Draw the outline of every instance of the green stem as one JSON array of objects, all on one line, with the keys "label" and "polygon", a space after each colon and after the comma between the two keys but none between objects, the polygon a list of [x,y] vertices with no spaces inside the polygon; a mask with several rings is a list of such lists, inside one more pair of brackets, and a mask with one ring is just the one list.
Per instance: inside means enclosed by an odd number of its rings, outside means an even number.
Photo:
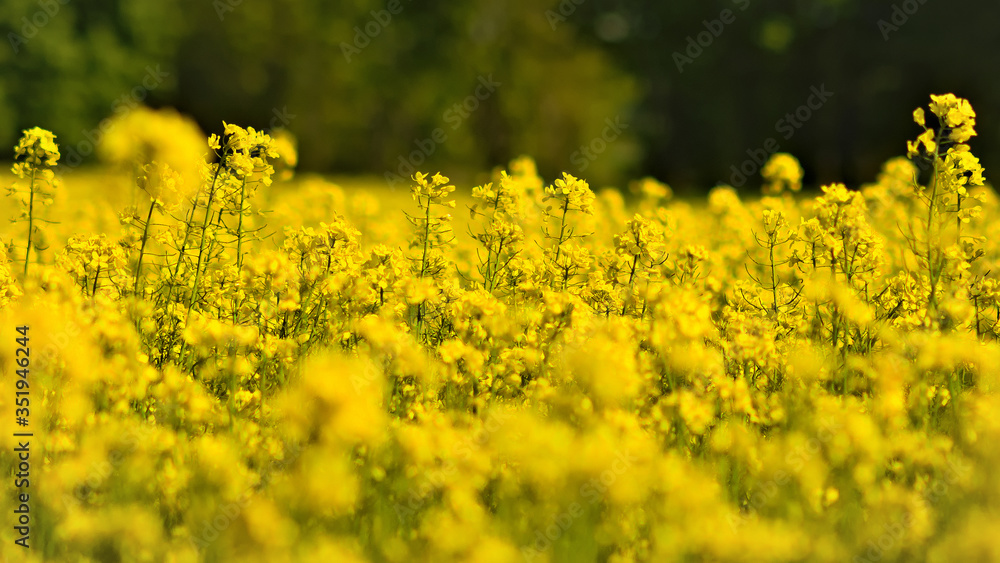
[{"label": "green stem", "polygon": [[956,209],[957,236],[957,241],[960,245],[961,241],[961,232],[962,222],[960,214],[962,202],[962,196],[959,192],[956,196],[957,197],[956,204],[957,204]]},{"label": "green stem", "polygon": [[98,283],[99,277],[101,270],[100,265],[98,265],[95,275],[92,291],[92,297],[96,297],[96,292],[98,288]]},{"label": "green stem", "polygon": [[33,209],[35,189],[36,172],[32,169],[31,180],[29,187],[29,199],[28,222],[28,229],[26,253],[23,273],[27,277],[30,254],[32,245],[33,225]]},{"label": "green stem", "polygon": [[[211,217],[211,208],[215,193],[215,187],[224,162],[219,162],[217,166],[209,192],[209,196],[206,206],[205,217],[201,229],[201,236],[199,242],[199,251],[196,266],[195,277],[185,318],[185,327],[187,326],[194,305],[197,299],[201,273],[201,265],[203,257],[207,227]],[[186,349],[186,341],[182,339],[181,348],[177,359],[182,362]],[[194,210],[192,210],[192,220],[194,216]],[[191,367],[193,372],[194,366]]]},{"label": "green stem", "polygon": [[186,316],[186,320],[190,318],[191,311],[197,299],[201,273],[202,273],[201,266],[203,258],[207,228],[211,217],[211,207],[214,200],[216,182],[222,167],[221,162],[217,168],[210,191],[206,207],[205,215],[201,229],[201,236],[199,242],[199,251],[196,266],[194,284],[189,302]]},{"label": "green stem", "polygon": [[186,250],[186,246],[190,236],[191,228],[191,224],[194,218],[195,208],[192,207],[185,222],[184,236],[178,251],[178,256],[169,285],[165,303],[169,304],[171,300],[174,288],[176,283]]},{"label": "green stem", "polygon": [[246,192],[246,181],[244,178],[241,188],[241,195],[239,211],[239,217],[237,229],[237,273],[241,272],[242,262],[242,231],[244,212],[244,208]]},{"label": "green stem", "polygon": [[133,293],[138,293],[141,277],[141,271],[145,248],[147,243],[151,219],[155,206],[155,200],[152,200],[150,206],[144,226],[139,255],[136,268]]},{"label": "green stem", "polygon": [[426,264],[429,242],[431,211],[431,200],[429,196],[425,208],[425,227],[423,235],[423,247],[421,261],[421,268],[419,278],[423,279],[426,268]]},{"label": "green stem", "polygon": [[628,294],[627,298],[623,301],[623,305],[622,309],[621,316],[624,316],[627,310],[627,299],[631,297],[632,291],[635,272],[639,255],[637,254],[633,256],[633,261],[631,265],[630,274],[628,284]]},{"label": "green stem", "polygon": [[772,304],[772,310],[777,319],[778,309],[777,285],[776,276],[776,271],[774,257],[774,249],[776,241],[775,235],[773,233],[769,235],[769,260],[771,280]]},{"label": "green stem", "polygon": [[564,202],[561,219],[560,230],[555,257],[555,262],[557,263],[560,256],[561,249],[561,245],[564,241],[563,239],[565,232],[566,223],[566,219],[568,212],[569,199],[568,195]]},{"label": "green stem", "polygon": [[944,129],[943,126],[937,136],[935,144],[935,151],[933,157],[933,167],[931,181],[931,194],[929,200],[927,222],[927,238],[926,242],[928,270],[930,287],[927,314],[932,316],[936,307],[936,295],[938,276],[932,256],[933,248],[932,226],[934,218],[938,185],[938,172],[941,135]]},{"label": "green stem", "polygon": [[[425,226],[423,236],[423,247],[421,261],[421,267],[419,275],[420,280],[424,278],[427,265],[427,257],[429,249],[429,242],[432,200],[428,195],[425,210]],[[423,313],[424,301],[417,305],[417,317],[416,321],[417,327],[417,339],[420,340],[422,332],[423,318]]]}]

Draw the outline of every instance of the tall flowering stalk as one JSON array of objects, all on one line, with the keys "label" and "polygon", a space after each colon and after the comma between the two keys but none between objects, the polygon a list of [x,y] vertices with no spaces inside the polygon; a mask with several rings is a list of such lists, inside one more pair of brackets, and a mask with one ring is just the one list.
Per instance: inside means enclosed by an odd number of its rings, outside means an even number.
[{"label": "tall flowering stalk", "polygon": [[156,209],[163,213],[177,209],[197,192],[201,184],[204,159],[207,148],[203,134],[194,122],[173,110],[154,110],[147,108],[138,108],[113,121],[99,148],[99,153],[104,160],[129,170],[137,187],[149,197],[149,205],[142,219],[136,210],[131,209],[122,215],[122,222],[138,236],[138,251],[133,272],[132,293],[139,293],[143,288],[143,266],[152,232]]},{"label": "tall flowering stalk", "polygon": [[[968,192],[968,187],[984,185],[983,168],[966,143],[975,134],[976,114],[968,101],[949,94],[931,96],[930,111],[937,119],[937,127],[929,126],[924,108],[918,108],[913,112],[914,121],[924,129],[917,139],[907,144],[909,158],[921,158],[930,164],[931,174],[927,186],[920,186],[915,193],[926,207],[926,216],[921,233],[910,233],[911,248],[923,267],[927,278],[926,322],[932,325],[936,323],[937,311],[946,285],[966,270],[969,263],[981,254],[961,234],[961,226],[980,213],[980,207],[967,204],[974,197]],[[953,233],[949,232],[953,223],[956,227]]]},{"label": "tall flowering stalk", "polygon": [[587,259],[579,249],[567,249],[567,243],[576,236],[575,227],[570,220],[570,215],[574,213],[593,214],[593,204],[595,196],[586,181],[565,173],[562,178],[556,180],[553,185],[546,187],[544,201],[555,201],[546,206],[546,215],[558,224],[557,230],[547,226],[544,231],[546,237],[554,241],[548,251],[552,272],[552,288],[562,290],[567,288],[573,272],[581,268]]},{"label": "tall flowering stalk", "polygon": [[15,162],[11,170],[18,178],[29,181],[26,192],[13,186],[8,189],[8,195],[19,194],[22,211],[16,221],[27,221],[28,228],[23,273],[27,277],[36,226],[36,221],[40,220],[37,215],[37,207],[50,205],[52,201],[52,193],[58,186],[58,182],[52,169],[60,157],[54,134],[46,130],[36,127],[25,131],[15,148]]},{"label": "tall flowering stalk", "polygon": [[666,262],[668,255],[664,248],[664,234],[659,225],[637,213],[631,220],[627,221],[623,232],[615,235],[613,239],[616,255],[625,261],[624,269],[628,274],[628,279],[623,288],[624,292],[620,315],[625,316],[631,306],[637,302],[635,289],[639,281],[644,279],[648,281],[652,270]]},{"label": "tall flowering stalk", "polygon": [[[238,223],[235,231],[237,250],[237,269],[242,266],[243,242],[244,232],[243,219],[247,212],[248,190],[257,180],[269,186],[274,169],[267,161],[278,157],[277,153],[269,136],[252,128],[245,129],[236,125],[224,123],[224,132],[221,138],[214,134],[209,138],[209,147],[215,151],[220,159],[214,170],[213,179],[206,195],[205,211],[199,230],[200,234],[197,257],[194,272],[194,282],[188,304],[188,317],[198,299],[201,279],[207,268],[207,256],[211,255],[206,244],[215,241],[214,237],[208,237],[210,222],[217,212],[220,219],[223,212],[227,211],[238,216]],[[214,211],[213,207],[218,202],[221,210]]]},{"label": "tall flowering stalk", "polygon": [[455,201],[446,198],[456,189],[449,182],[448,178],[438,173],[428,179],[428,174],[417,172],[413,177],[414,185],[411,189],[411,194],[419,209],[419,216],[406,216],[414,227],[416,236],[410,247],[419,251],[414,259],[417,282],[412,301],[416,303],[415,322],[418,338],[422,337],[427,315],[428,287],[422,280],[440,278],[445,269],[445,261],[440,249],[451,242],[451,215],[447,213],[441,214],[436,213],[437,208],[455,208]]},{"label": "tall flowering stalk", "polygon": [[518,197],[515,180],[504,171],[498,182],[493,182],[474,188],[472,194],[477,203],[470,207],[471,218],[481,217],[484,222],[482,231],[473,235],[486,250],[485,258],[480,255],[479,273],[482,278],[482,287],[491,293],[495,290],[502,274],[520,251],[520,244],[524,238],[522,229],[516,221],[518,214]]}]

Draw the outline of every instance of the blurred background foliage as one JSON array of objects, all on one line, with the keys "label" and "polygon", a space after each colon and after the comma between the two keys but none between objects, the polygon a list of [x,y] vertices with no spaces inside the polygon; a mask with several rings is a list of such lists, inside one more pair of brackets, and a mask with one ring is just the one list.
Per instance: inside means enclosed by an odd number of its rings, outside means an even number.
[{"label": "blurred background foliage", "polygon": [[[61,144],[89,162],[88,141],[99,137],[101,120],[140,101],[154,107],[172,106],[196,118],[206,132],[219,132],[223,120],[261,128],[285,126],[299,138],[301,168],[323,172],[379,175],[407,171],[403,163],[474,182],[473,172],[504,164],[520,154],[532,155],[547,179],[564,170],[601,185],[622,185],[630,178],[650,174],[689,194],[731,180],[733,171],[770,137],[802,160],[810,184],[840,181],[856,184],[871,180],[884,160],[901,153],[916,131],[910,113],[933,93],[952,92],[970,99],[978,112],[980,137],[972,141],[988,172],[1000,164],[1000,79],[991,66],[1000,53],[996,2],[927,0],[735,0],[648,2],[637,0],[463,0],[436,4],[396,0],[2,0],[0,22],[7,43],[0,50],[0,144],[12,147],[21,130],[38,125],[55,131]],[[777,121],[806,102],[813,85],[835,94],[787,139],[774,128]],[[703,35],[727,8],[734,14],[717,35]],[[615,119],[626,126],[608,142],[596,142]],[[477,87],[489,79],[498,84],[491,93],[476,99]],[[695,56],[679,70],[676,53]],[[701,35],[705,47],[688,49]],[[447,138],[434,142],[435,129]]]}]

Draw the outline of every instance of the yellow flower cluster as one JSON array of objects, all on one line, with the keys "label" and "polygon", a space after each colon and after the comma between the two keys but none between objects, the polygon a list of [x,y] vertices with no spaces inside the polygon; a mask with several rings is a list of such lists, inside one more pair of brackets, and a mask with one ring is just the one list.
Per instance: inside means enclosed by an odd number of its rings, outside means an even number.
[{"label": "yellow flower cluster", "polygon": [[237,178],[244,180],[255,174],[259,174],[264,185],[270,185],[274,170],[268,160],[278,159],[278,150],[275,142],[269,135],[251,128],[245,129],[237,125],[224,123],[224,132],[221,138],[214,134],[208,139],[208,146],[219,154],[221,161],[221,167],[232,174]]},{"label": "yellow flower cluster", "polygon": [[137,184],[153,199],[175,204],[194,193],[202,179],[203,164],[208,147],[198,127],[193,121],[171,110],[153,110],[141,106],[110,121],[108,133],[102,137],[98,150],[101,156],[108,162],[125,166],[131,171],[137,171]]},{"label": "yellow flower cluster", "polygon": [[[705,200],[673,198],[670,187],[649,178],[636,182],[631,199],[568,174],[546,183],[524,156],[474,186],[454,186],[444,175],[416,173],[409,195],[371,186],[350,190],[316,176],[283,174],[295,163],[294,141],[229,124],[207,141],[174,113],[141,111],[109,132],[108,158],[132,166],[73,176],[46,213],[54,222],[41,240],[36,203],[47,198],[59,150],[50,133],[28,130],[14,152],[28,229],[0,229],[0,342],[0,421],[14,421],[15,326],[30,326],[32,549],[14,548],[12,526],[0,528],[0,559],[5,561],[492,562],[981,561],[996,558],[1000,416],[1000,206],[968,144],[976,119],[968,102],[948,95],[931,97],[935,125],[914,113],[924,133],[908,147],[917,161],[893,158],[871,184],[856,189],[837,183],[801,194],[802,168],[791,155],[776,154],[764,169],[765,197],[743,200],[730,186],[715,187]],[[16,473],[15,436],[1,432],[0,470]],[[13,478],[0,483],[0,512],[11,516],[19,503]],[[133,193],[105,193],[124,177]]]},{"label": "yellow flower cluster", "polygon": [[765,181],[763,188],[764,194],[777,195],[784,191],[799,192],[802,186],[801,182],[804,172],[797,159],[792,155],[785,153],[776,153],[770,157],[761,170],[761,174]]},{"label": "yellow flower cluster", "polygon": [[15,154],[15,163],[13,169],[14,174],[22,179],[28,177],[33,170],[45,167],[49,168],[54,167],[61,155],[55,140],[55,134],[40,128],[36,127],[25,131],[23,136],[19,141],[14,150]]}]

